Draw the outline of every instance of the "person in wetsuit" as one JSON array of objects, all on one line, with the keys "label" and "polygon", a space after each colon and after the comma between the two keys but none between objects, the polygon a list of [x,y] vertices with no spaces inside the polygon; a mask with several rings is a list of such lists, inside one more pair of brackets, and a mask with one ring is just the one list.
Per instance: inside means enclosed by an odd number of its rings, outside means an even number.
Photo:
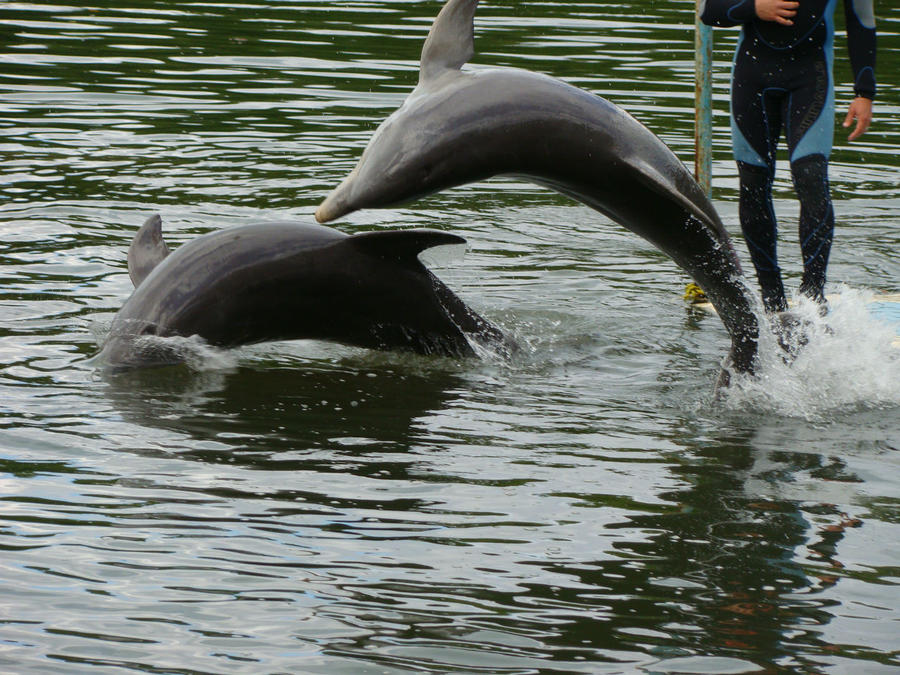
[{"label": "person in wetsuit", "polygon": [[[800,205],[799,232],[804,270],[799,292],[823,304],[826,270],[834,232],[834,216],[828,180],[828,159],[832,148],[834,128],[833,48],[835,0],[705,0],[700,6],[700,18],[706,24],[716,26],[743,26],[733,63],[731,102],[732,143],[740,180],[739,214],[741,226],[761,289],[764,305],[768,312],[784,311],[788,306],[776,253],[777,227],[771,194],[775,168],[777,142],[783,130],[787,141],[793,182]],[[842,126],[848,127],[857,122],[848,140],[856,139],[870,126],[875,88],[875,27],[873,0],[843,0],[855,95]]]}]

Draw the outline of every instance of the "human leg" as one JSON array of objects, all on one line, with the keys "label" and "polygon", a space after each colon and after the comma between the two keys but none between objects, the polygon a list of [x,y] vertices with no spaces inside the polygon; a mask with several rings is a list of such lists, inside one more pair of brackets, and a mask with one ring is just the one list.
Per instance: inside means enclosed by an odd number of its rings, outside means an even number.
[{"label": "human leg", "polygon": [[765,309],[770,312],[783,311],[787,306],[780,268],[777,259],[777,222],[772,201],[772,184],[774,176],[777,144],[782,126],[782,102],[785,90],[760,81],[758,67],[740,57],[736,60],[732,83],[731,115],[733,148],[740,178],[739,215],[742,231],[758,279]]},{"label": "human leg", "polygon": [[787,305],[781,273],[777,260],[777,226],[771,195],[773,174],[768,168],[742,162],[738,162],[740,181],[739,214],[742,230],[758,280],[765,309],[769,312],[785,311]]},{"label": "human leg", "polygon": [[799,225],[799,231],[804,271],[799,291],[819,303],[824,303],[824,289],[826,278],[826,271],[834,233],[834,213],[830,195],[828,176],[828,162],[824,156],[817,154],[802,158],[792,163],[791,167],[795,188],[801,205]]},{"label": "human leg", "polygon": [[827,265],[833,239],[835,221],[828,178],[828,162],[833,142],[834,114],[834,100],[830,62],[826,52],[822,52],[809,65],[789,99],[788,122],[786,133],[791,160],[791,171],[796,193],[801,205],[799,224],[799,234],[804,270],[800,288],[801,293],[823,304]]}]

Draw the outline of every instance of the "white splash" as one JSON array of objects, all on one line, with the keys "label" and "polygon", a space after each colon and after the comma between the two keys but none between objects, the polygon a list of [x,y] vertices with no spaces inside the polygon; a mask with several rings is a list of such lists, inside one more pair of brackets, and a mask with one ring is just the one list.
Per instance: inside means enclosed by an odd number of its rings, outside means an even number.
[{"label": "white splash", "polygon": [[[182,363],[195,372],[227,371],[238,367],[239,359],[235,351],[214,347],[199,336],[183,337],[177,336],[163,337],[148,335],[134,338],[133,347],[136,354],[147,356],[148,362],[161,362]],[[107,317],[95,317],[88,326],[98,346],[102,348],[109,334],[112,319]],[[87,361],[96,366],[104,365],[104,355],[102,350]]]},{"label": "white splash", "polygon": [[238,364],[237,352],[214,347],[199,336],[195,335],[190,337],[171,336],[167,337],[146,336],[138,339],[136,345],[136,350],[147,349],[152,350],[161,349],[174,356],[176,360],[184,363],[187,367],[196,372],[222,371],[234,369]]},{"label": "white splash", "polygon": [[829,313],[820,318],[816,304],[804,299],[798,300],[791,311],[804,323],[808,343],[800,347],[794,360],[787,364],[774,335],[763,330],[760,347],[760,367],[754,377],[735,377],[722,402],[727,408],[738,410],[752,410],[817,421],[827,420],[840,413],[864,410],[900,407],[900,351],[896,325],[874,317],[867,306],[878,298],[873,293],[843,288],[841,294],[829,297]]}]

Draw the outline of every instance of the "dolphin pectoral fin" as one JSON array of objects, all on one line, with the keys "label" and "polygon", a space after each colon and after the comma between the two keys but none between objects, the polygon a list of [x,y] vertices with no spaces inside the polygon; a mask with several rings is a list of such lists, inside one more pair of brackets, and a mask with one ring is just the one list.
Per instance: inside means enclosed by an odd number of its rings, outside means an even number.
[{"label": "dolphin pectoral fin", "polygon": [[479,0],[448,0],[436,18],[424,44],[421,56],[420,75],[420,85],[434,79],[447,70],[458,70],[471,59],[474,53],[474,15]]},{"label": "dolphin pectoral fin", "polygon": [[665,196],[676,203],[702,223],[719,231],[724,230],[717,215],[713,216],[693,200],[678,185],[661,173],[650,163],[643,161],[633,161],[629,163],[635,168],[635,178],[655,193]]},{"label": "dolphin pectoral fin", "polygon": [[134,237],[129,248],[127,260],[129,275],[136,289],[153,269],[169,255],[170,251],[162,237],[161,218],[157,213],[146,220]]},{"label": "dolphin pectoral fin", "polygon": [[433,247],[445,245],[463,245],[467,243],[466,239],[457,235],[436,230],[424,229],[405,230],[375,231],[352,235],[348,241],[366,252],[379,258],[403,262],[416,259],[421,252]]}]

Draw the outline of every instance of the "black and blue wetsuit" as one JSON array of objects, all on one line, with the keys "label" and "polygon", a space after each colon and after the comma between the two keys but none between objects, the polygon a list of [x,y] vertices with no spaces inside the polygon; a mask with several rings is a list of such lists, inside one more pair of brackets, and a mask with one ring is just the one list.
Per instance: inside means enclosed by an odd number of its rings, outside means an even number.
[{"label": "black and blue wetsuit", "polygon": [[[758,278],[767,311],[782,311],[788,307],[776,254],[777,228],[771,195],[777,144],[783,131],[786,137],[795,189],[801,205],[799,231],[804,269],[800,292],[823,302],[826,269],[834,232],[834,217],[828,181],[828,161],[833,143],[834,123],[833,53],[835,0],[801,0],[791,26],[761,20],[755,13],[755,0],[706,0],[701,6],[701,21],[714,26],[743,26],[733,65],[731,101],[732,142],[740,178],[740,223]],[[875,25],[872,0],[843,0],[855,95],[873,99],[875,94]]]}]

